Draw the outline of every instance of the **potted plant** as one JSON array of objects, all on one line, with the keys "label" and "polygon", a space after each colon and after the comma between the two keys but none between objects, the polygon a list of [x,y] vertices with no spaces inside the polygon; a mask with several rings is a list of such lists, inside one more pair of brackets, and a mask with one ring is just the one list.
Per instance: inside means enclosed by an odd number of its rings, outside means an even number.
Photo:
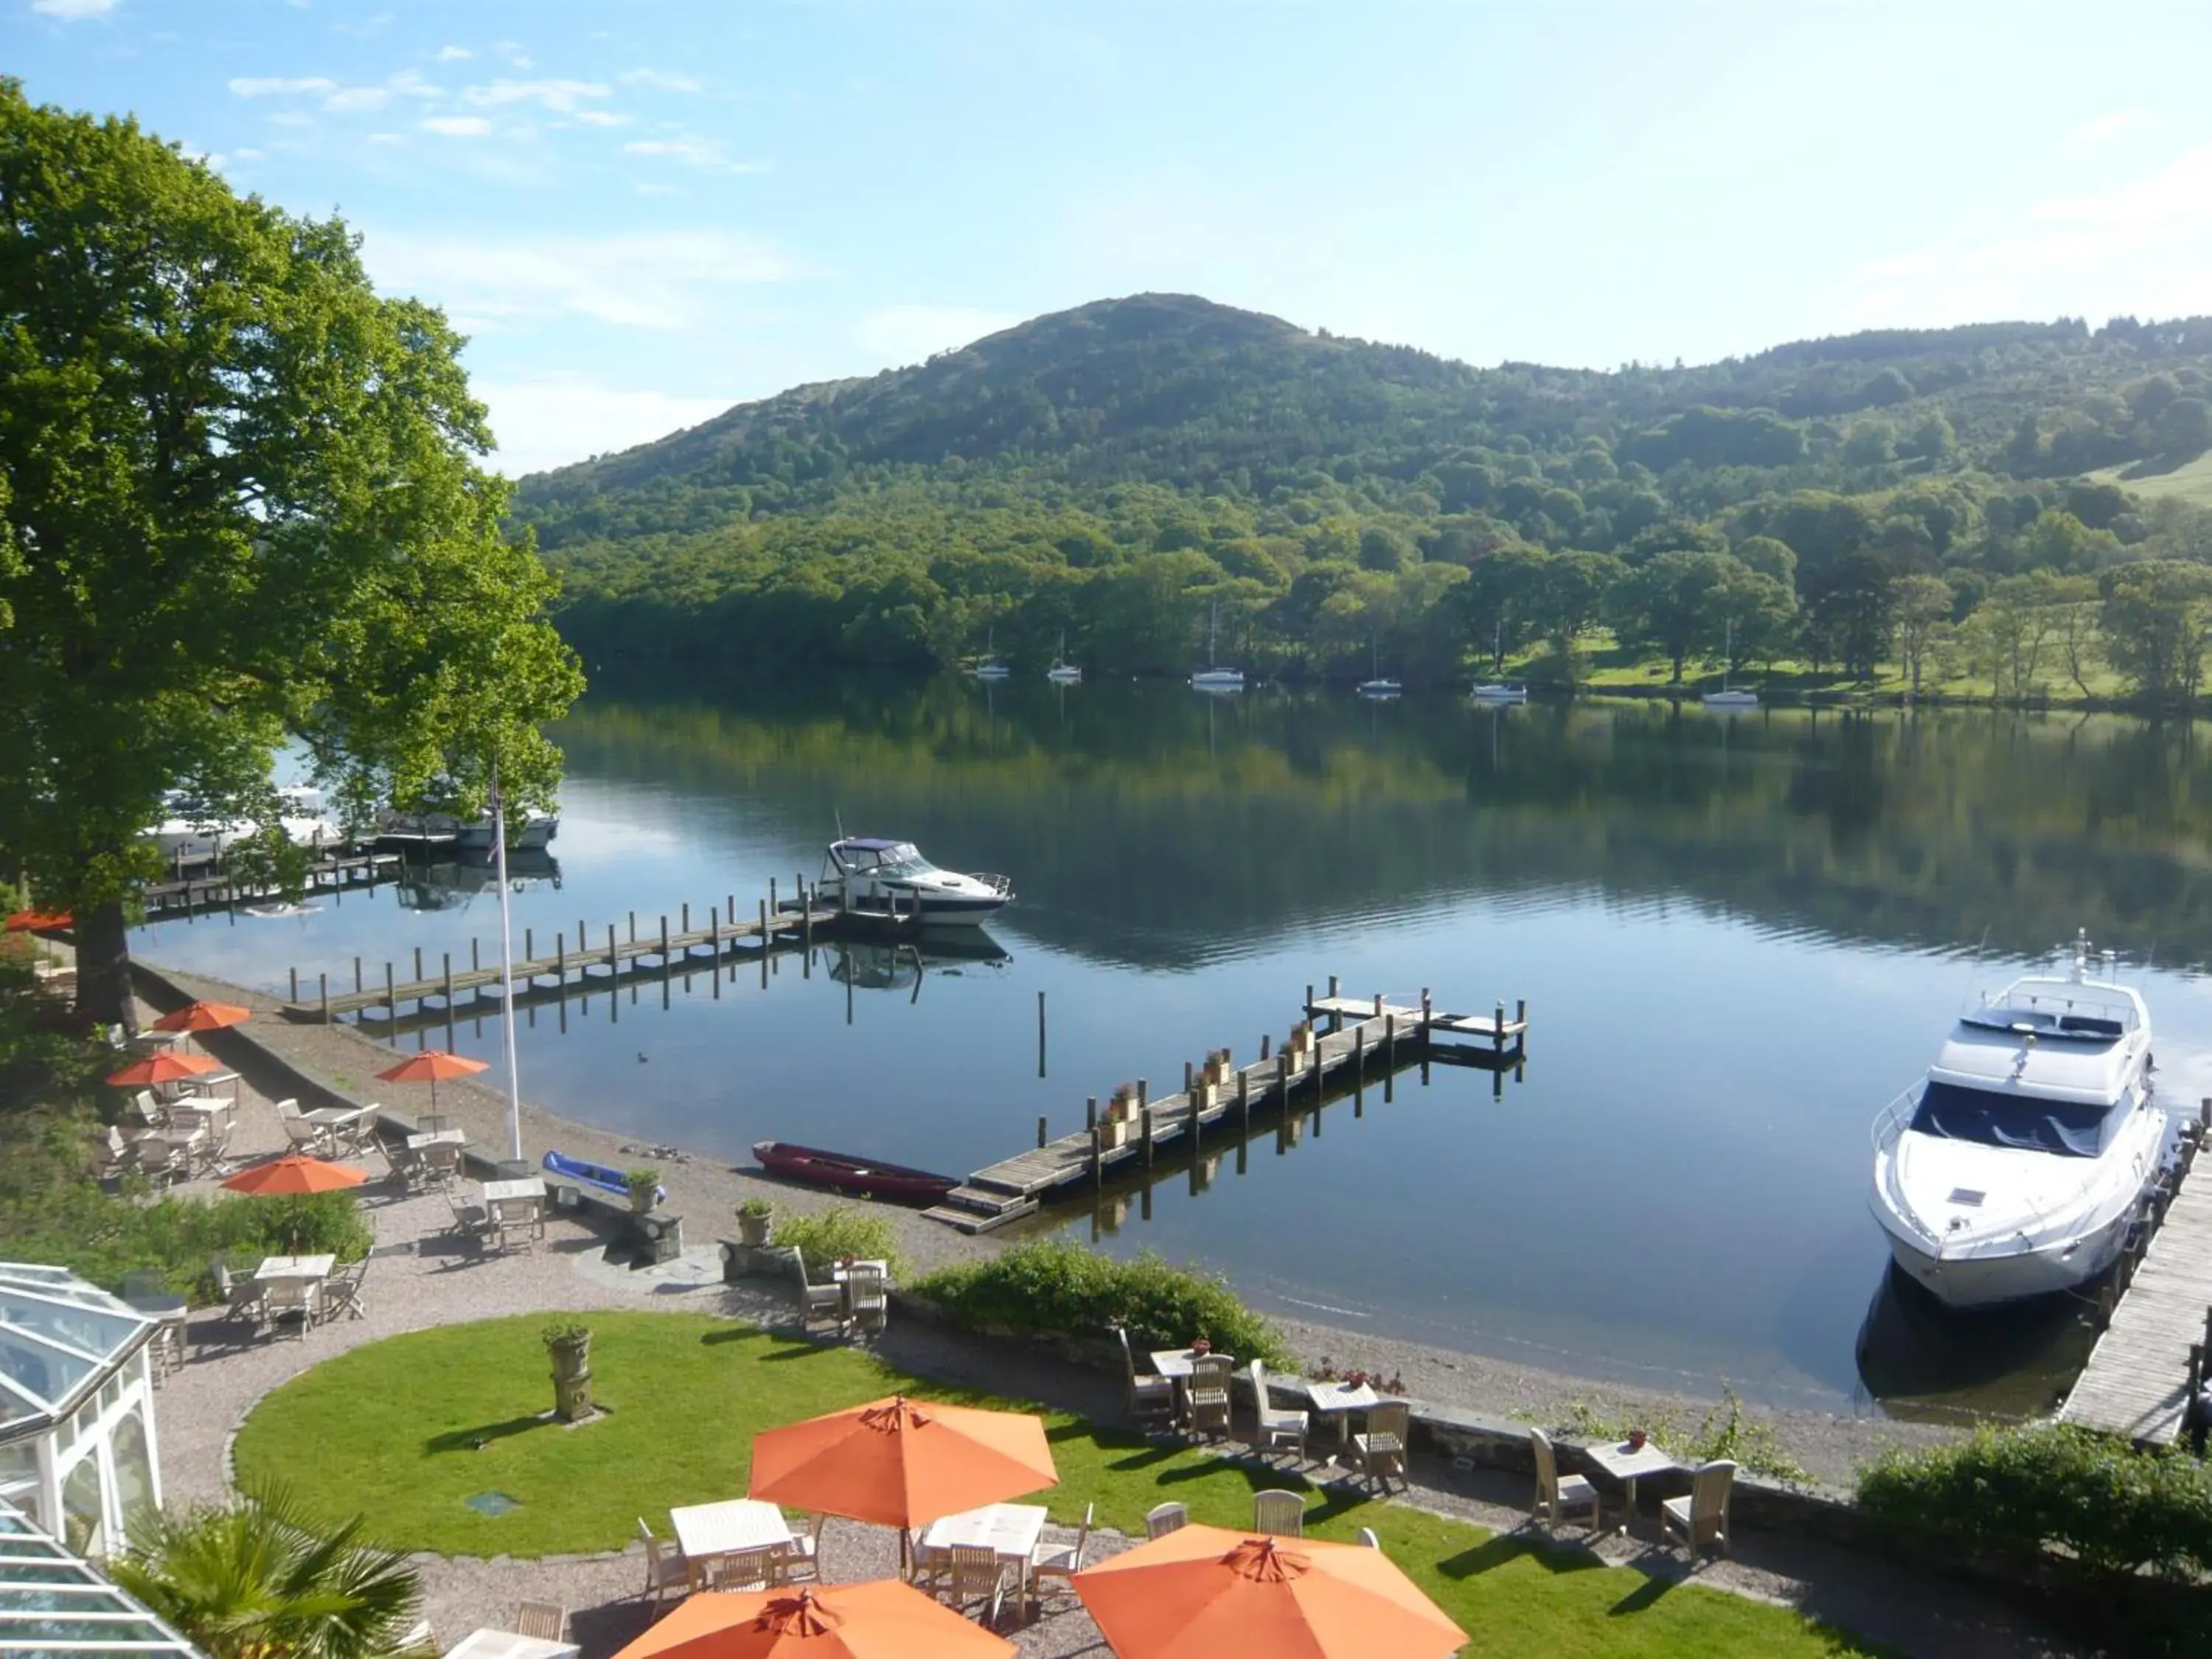
[{"label": "potted plant", "polygon": [[625,1176],[630,1204],[634,1212],[646,1214],[654,1208],[659,1198],[658,1168],[642,1167],[628,1170]]},{"label": "potted plant", "polygon": [[771,1242],[773,1203],[764,1197],[755,1196],[747,1199],[738,1207],[737,1216],[744,1244],[756,1248],[766,1247]]},{"label": "potted plant", "polygon": [[555,1391],[555,1415],[562,1422],[575,1423],[593,1414],[590,1392],[591,1376],[588,1362],[590,1329],[575,1320],[561,1320],[547,1324],[540,1333],[552,1364],[552,1377]]}]

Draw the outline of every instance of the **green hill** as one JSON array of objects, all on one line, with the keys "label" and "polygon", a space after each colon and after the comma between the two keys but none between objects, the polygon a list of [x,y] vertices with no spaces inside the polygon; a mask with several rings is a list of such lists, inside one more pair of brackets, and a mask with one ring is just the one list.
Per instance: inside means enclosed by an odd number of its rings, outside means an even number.
[{"label": "green hill", "polygon": [[1551,646],[1564,672],[1593,628],[1673,660],[1706,649],[1733,626],[1750,661],[1796,654],[1863,672],[1898,646],[1902,578],[1936,575],[1954,595],[1942,628],[1966,623],[1993,586],[2023,573],[2086,577],[2118,563],[2212,551],[2185,502],[2158,507],[2082,477],[2100,468],[2181,476],[2212,443],[2212,324],[2016,323],[1812,340],[1711,365],[1591,372],[1516,363],[1481,369],[1407,348],[1340,338],[1187,295],[1139,295],[1039,318],[918,366],[791,390],[641,447],[523,480],[515,510],[567,578],[566,629],[586,653],[941,665],[992,643],[1023,659],[1068,652],[1095,665],[1164,672],[1189,666],[1207,617],[1240,659],[1273,672],[1338,672],[1387,653],[1402,672],[1455,673],[1475,645]]}]

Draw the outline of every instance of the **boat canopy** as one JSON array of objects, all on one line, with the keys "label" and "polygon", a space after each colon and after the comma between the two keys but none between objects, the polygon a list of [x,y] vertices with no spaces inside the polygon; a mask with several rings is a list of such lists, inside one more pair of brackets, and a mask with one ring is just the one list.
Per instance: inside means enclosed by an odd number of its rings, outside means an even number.
[{"label": "boat canopy", "polygon": [[830,856],[840,866],[857,872],[897,873],[921,873],[936,868],[922,857],[915,843],[877,838],[850,838],[833,843],[830,849]]},{"label": "boat canopy", "polygon": [[2094,1158],[2101,1154],[2114,1127],[2124,1121],[2134,1103],[2132,1094],[2111,1105],[1997,1093],[1931,1079],[1927,1083],[1909,1127],[1913,1131],[1931,1137],[2068,1157]]},{"label": "boat canopy", "polygon": [[2053,1039],[2103,1044],[2118,1041],[2127,1031],[2126,1021],[2104,1015],[2076,1013],[2048,1007],[1990,1004],[1970,1010],[1960,1017],[1962,1024],[1988,1030],[2035,1035],[2039,1040]]}]

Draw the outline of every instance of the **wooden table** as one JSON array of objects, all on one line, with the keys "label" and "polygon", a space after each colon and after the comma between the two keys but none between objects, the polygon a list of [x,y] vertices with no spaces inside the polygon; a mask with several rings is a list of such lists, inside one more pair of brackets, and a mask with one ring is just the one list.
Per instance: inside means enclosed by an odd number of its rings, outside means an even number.
[{"label": "wooden table", "polygon": [[273,1255],[264,1258],[253,1275],[258,1281],[269,1282],[282,1279],[320,1281],[328,1278],[337,1265],[334,1253],[301,1255]]},{"label": "wooden table", "polygon": [[1049,1514],[1046,1506],[996,1504],[941,1517],[930,1524],[922,1536],[917,1557],[957,1547],[990,1548],[1003,1564],[1018,1564],[1019,1590],[1024,1606],[1030,1594],[1030,1564]]},{"label": "wooden table", "polygon": [[1382,1395],[1370,1384],[1363,1383],[1355,1388],[1348,1382],[1314,1382],[1307,1383],[1310,1408],[1334,1422],[1336,1444],[1340,1450],[1348,1443],[1351,1432],[1350,1417],[1354,1411],[1364,1411],[1382,1402]]},{"label": "wooden table", "polygon": [[1679,1468],[1679,1463],[1648,1438],[1641,1449],[1632,1450],[1626,1442],[1593,1444],[1584,1449],[1588,1455],[1601,1469],[1625,1484],[1626,1510],[1620,1531],[1626,1533],[1628,1521],[1635,1514],[1638,1482],[1641,1477]]},{"label": "wooden table", "polygon": [[405,1145],[410,1150],[420,1152],[434,1145],[450,1145],[465,1146],[469,1143],[466,1132],[457,1127],[442,1130],[410,1133],[405,1139]]},{"label": "wooden table", "polygon": [[443,1659],[576,1659],[580,1651],[579,1644],[550,1640],[487,1627],[477,1629],[446,1653]]},{"label": "wooden table", "polygon": [[533,1199],[543,1201],[548,1194],[543,1179],[533,1177],[510,1180],[489,1181],[482,1183],[482,1194],[486,1203]]},{"label": "wooden table", "polygon": [[700,1563],[744,1552],[787,1547],[792,1543],[791,1529],[778,1505],[753,1499],[736,1499],[670,1510],[672,1529],[687,1562],[696,1567]]}]

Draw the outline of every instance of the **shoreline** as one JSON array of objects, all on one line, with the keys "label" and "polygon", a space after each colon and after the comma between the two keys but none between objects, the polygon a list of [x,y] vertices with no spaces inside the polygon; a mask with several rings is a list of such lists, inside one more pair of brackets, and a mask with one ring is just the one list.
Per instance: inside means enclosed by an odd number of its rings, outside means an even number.
[{"label": "shoreline", "polygon": [[[1693,1426],[1721,1401],[1721,1395],[1638,1388],[1550,1368],[1266,1312],[1308,1368],[1323,1356],[1401,1376],[1413,1397],[1547,1428],[1570,1422],[1578,1404],[1607,1417],[1668,1418]],[[620,1167],[657,1162],[669,1195],[666,1207],[684,1218],[686,1247],[696,1248],[735,1233],[735,1207],[748,1198],[768,1197],[787,1212],[810,1212],[855,1200],[763,1177],[711,1157],[674,1147],[680,1158],[659,1159],[626,1138],[534,1104],[526,1097],[520,1113],[526,1154],[534,1164],[548,1147]],[[423,1085],[378,1084],[374,1073],[410,1050],[390,1048],[349,1024],[295,1024],[282,1018],[280,1000],[264,992],[147,960],[146,965],[190,994],[241,1004],[257,1015],[250,1025],[213,1035],[257,1047],[343,1091],[409,1113],[423,1109],[429,1097]],[[1892,1446],[1923,1447],[1959,1438],[1965,1426],[1831,1413],[1811,1407],[1748,1407],[1748,1419],[1771,1429],[1776,1443],[1824,1488],[1849,1488],[1857,1468]],[[911,1265],[909,1278],[945,1265],[995,1254],[1012,1240],[962,1234],[902,1206],[869,1206],[890,1223]],[[504,1093],[471,1079],[440,1084],[436,1098],[482,1148],[507,1145],[508,1103]]]}]

